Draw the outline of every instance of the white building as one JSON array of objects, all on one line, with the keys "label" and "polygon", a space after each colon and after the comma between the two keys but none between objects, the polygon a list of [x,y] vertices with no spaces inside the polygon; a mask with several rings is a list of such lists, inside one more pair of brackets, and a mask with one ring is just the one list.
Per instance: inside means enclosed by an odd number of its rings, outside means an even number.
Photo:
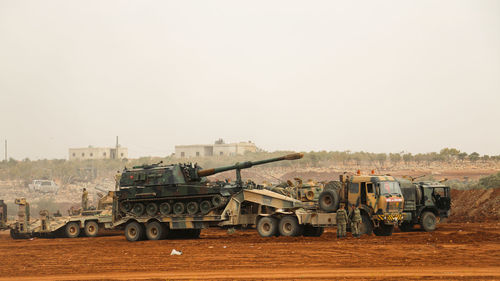
[{"label": "white building", "polygon": [[114,148],[106,147],[94,147],[90,146],[86,148],[69,148],[69,160],[78,160],[101,159],[119,159],[128,158],[128,149],[124,147],[112,147]]},{"label": "white building", "polygon": [[175,145],[175,157],[180,158],[201,157],[218,156],[244,154],[247,152],[256,152],[257,148],[255,144],[249,141],[249,142],[230,143],[226,144],[220,139],[212,145],[207,144],[193,145]]}]

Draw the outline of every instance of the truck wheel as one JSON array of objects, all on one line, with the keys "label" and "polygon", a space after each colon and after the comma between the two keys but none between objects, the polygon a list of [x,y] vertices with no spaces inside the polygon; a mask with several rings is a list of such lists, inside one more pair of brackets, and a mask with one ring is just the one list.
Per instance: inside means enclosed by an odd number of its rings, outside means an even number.
[{"label": "truck wheel", "polygon": [[159,240],[164,239],[166,235],[166,231],[164,226],[160,223],[156,221],[155,221],[148,223],[146,227],[146,236],[148,240]]},{"label": "truck wheel", "polygon": [[301,225],[299,225],[297,218],[293,216],[285,216],[280,220],[279,225],[279,233],[283,236],[296,236],[301,235],[303,230]]},{"label": "truck wheel", "polygon": [[155,216],[158,212],[158,205],[155,203],[148,203],[146,206],[146,212],[148,216]]},{"label": "truck wheel", "polygon": [[372,231],[374,232],[376,236],[391,236],[393,232],[394,229],[394,225],[390,225],[380,224],[379,227],[376,228]]},{"label": "truck wheel", "polygon": [[414,225],[410,223],[404,222],[399,226],[399,229],[403,232],[408,232],[412,230]]},{"label": "truck wheel", "polygon": [[334,212],[338,209],[339,201],[339,197],[337,192],[333,190],[325,190],[320,194],[319,199],[319,205],[320,209],[326,212]]},{"label": "truck wheel", "polygon": [[86,236],[89,237],[96,237],[98,233],[99,229],[97,222],[93,221],[88,221],[85,225],[84,231]]},{"label": "truck wheel", "polygon": [[427,211],[428,212],[424,212],[421,218],[421,225],[424,230],[428,232],[431,232],[435,230],[436,226],[436,217],[434,214],[434,213]]},{"label": "truck wheel", "polygon": [[79,236],[80,232],[80,227],[78,223],[74,222],[70,222],[66,225],[65,230],[65,234],[67,238],[75,238]]},{"label": "truck wheel", "polygon": [[128,223],[125,228],[125,235],[127,240],[132,242],[139,241],[144,239],[144,229],[142,225],[134,221],[129,223]]},{"label": "truck wheel", "polygon": [[307,226],[304,226],[303,236],[306,237],[320,237],[324,232],[324,228],[322,227],[314,227],[310,225],[305,225]]},{"label": "truck wheel", "polygon": [[372,223],[370,219],[366,214],[361,214],[362,220],[360,224],[360,230],[359,228],[360,234],[360,235],[367,234],[367,235],[371,235],[373,231],[373,228]]},{"label": "truck wheel", "polygon": [[265,237],[270,237],[276,235],[278,232],[278,223],[276,219],[272,217],[262,217],[258,222],[256,227],[258,232],[260,236]]}]

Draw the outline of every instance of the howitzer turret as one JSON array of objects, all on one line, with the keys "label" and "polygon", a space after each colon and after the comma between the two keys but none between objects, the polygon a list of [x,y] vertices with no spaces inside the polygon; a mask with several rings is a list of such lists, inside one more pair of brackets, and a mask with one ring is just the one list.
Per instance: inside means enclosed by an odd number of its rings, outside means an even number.
[{"label": "howitzer turret", "polygon": [[[157,164],[137,166],[130,169],[124,169],[120,181],[120,190],[116,192],[121,216],[149,217],[164,216],[177,216],[207,214],[212,211],[221,210],[231,195],[237,193],[247,186],[242,183],[240,171],[250,167],[278,161],[299,159],[304,156],[300,152],[280,157],[257,161],[250,161],[239,163],[229,166],[207,169],[203,169],[196,164],[179,164],[165,165]],[[211,183],[205,177],[230,170],[236,170],[236,183]]]}]

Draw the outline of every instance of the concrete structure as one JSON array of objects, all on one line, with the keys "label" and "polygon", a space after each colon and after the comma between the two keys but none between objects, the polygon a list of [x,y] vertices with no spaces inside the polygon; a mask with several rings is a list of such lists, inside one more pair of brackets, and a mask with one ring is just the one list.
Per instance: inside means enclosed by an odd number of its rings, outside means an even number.
[{"label": "concrete structure", "polygon": [[230,143],[226,144],[222,140],[221,138],[212,145],[179,145],[175,146],[175,157],[179,158],[202,157],[219,156],[243,154],[247,152],[256,152],[257,148],[255,144],[249,141],[249,142]]},{"label": "concrete structure", "polygon": [[106,147],[105,148],[101,147],[94,147],[90,146],[86,148],[69,148],[69,160],[78,160],[101,159],[119,159],[128,158],[128,148],[122,147],[116,147],[112,148]]}]

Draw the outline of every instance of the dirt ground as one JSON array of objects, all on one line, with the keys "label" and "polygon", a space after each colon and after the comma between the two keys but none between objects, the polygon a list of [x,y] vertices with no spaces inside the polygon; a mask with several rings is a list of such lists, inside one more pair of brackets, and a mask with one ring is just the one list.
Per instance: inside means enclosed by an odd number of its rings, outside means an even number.
[{"label": "dirt ground", "polygon": [[[438,280],[500,280],[500,221],[487,223],[443,223],[434,234],[418,231],[407,233],[396,232],[389,237],[364,236],[360,239],[348,238],[337,240],[334,228],[330,228],[320,237],[284,237],[262,238],[253,230],[239,230],[232,234],[220,229],[204,230],[200,239],[127,242],[123,235],[112,235],[95,238],[12,240],[7,232],[0,232],[0,280],[193,280],[200,279],[223,280],[258,280],[262,279],[285,280],[297,279],[306,280],[358,279],[371,280],[390,280],[413,279]],[[170,256],[172,248],[183,252],[181,256]]]}]

